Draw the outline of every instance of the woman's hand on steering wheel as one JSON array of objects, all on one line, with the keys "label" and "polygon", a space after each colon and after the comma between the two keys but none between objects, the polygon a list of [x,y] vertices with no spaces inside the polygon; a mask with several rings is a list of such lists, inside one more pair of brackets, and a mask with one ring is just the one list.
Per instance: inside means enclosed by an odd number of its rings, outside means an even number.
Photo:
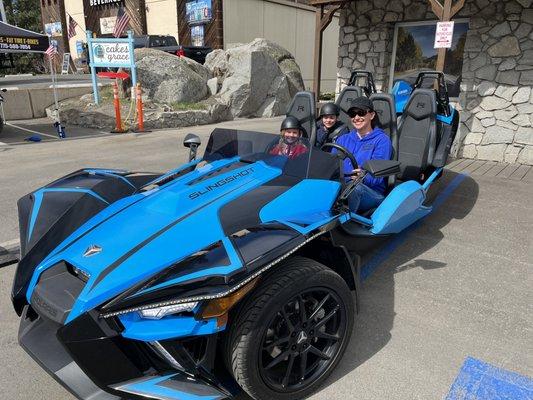
[{"label": "woman's hand on steering wheel", "polygon": [[349,150],[342,146],[338,144],[334,143],[326,143],[322,145],[320,149],[323,150],[326,148],[333,148],[339,151],[344,155],[343,160],[347,158],[349,159],[353,167],[354,171],[359,169],[358,163],[353,155]]}]

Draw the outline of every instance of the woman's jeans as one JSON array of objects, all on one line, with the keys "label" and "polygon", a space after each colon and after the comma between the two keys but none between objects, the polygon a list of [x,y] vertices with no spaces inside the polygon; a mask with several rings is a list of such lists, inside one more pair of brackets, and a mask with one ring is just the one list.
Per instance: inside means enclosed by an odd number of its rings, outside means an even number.
[{"label": "woman's jeans", "polygon": [[362,212],[378,207],[383,200],[385,196],[376,191],[361,183],[356,186],[352,193],[349,196],[348,200],[349,208],[351,212],[355,212],[359,211]]}]

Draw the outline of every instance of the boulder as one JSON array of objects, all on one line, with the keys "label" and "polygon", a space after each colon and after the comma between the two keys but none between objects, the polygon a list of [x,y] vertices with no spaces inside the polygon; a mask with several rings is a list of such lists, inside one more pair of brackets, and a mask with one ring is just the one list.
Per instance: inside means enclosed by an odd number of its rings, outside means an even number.
[{"label": "boulder", "polygon": [[304,89],[303,81],[299,67],[291,54],[284,48],[274,43],[264,39],[256,39],[250,43],[237,46],[227,50],[217,50],[209,54],[204,65],[212,75],[218,78],[222,85],[219,93],[215,96],[216,100],[228,107],[233,117],[243,117],[254,116],[269,117],[283,114],[292,98],[297,92]]},{"label": "boulder", "polygon": [[208,93],[207,80],[210,75],[209,70],[201,65],[191,60],[184,57],[180,57],[157,50],[151,49],[137,49],[135,53],[138,79],[144,91],[150,100],[160,103],[187,102],[197,102],[207,97]]}]

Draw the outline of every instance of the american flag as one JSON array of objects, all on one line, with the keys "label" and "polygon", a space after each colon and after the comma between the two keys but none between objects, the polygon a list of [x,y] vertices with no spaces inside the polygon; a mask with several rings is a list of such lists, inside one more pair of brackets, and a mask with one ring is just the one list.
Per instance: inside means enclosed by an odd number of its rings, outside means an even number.
[{"label": "american flag", "polygon": [[129,15],[124,10],[123,6],[120,6],[120,7],[118,11],[113,32],[113,36],[117,38],[119,38],[122,34],[122,33],[128,24],[130,19]]},{"label": "american flag", "polygon": [[51,44],[45,52],[46,55],[51,58],[55,57],[58,53],[57,48],[53,45]]},{"label": "american flag", "polygon": [[68,34],[68,38],[69,40],[75,36],[76,34],[76,28],[78,25],[76,21],[69,15]]}]

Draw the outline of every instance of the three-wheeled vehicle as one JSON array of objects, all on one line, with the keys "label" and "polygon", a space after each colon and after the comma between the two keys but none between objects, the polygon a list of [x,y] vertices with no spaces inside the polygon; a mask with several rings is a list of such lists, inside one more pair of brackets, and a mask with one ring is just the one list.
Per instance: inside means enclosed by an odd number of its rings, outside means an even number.
[{"label": "three-wheeled vehicle", "polygon": [[[369,94],[394,145],[393,160],[372,160],[361,166],[369,175],[390,177],[387,197],[378,207],[363,215],[350,212],[345,201],[359,181],[347,182],[341,172],[342,159],[348,157],[356,168],[354,156],[336,143],[320,149],[313,146],[315,138],[314,95],[305,91],[296,95],[287,113],[299,119],[306,130],[303,140],[309,152],[295,158],[273,155],[269,150],[278,139],[275,134],[225,129],[213,130],[201,159],[194,157],[200,140],[190,134],[183,143],[191,149],[191,161],[162,175],[106,169],[80,169],[21,198],[18,202],[22,259],[18,265],[12,289],[13,306],[20,317],[19,344],[52,376],[78,398],[97,400],[124,399],[230,399],[241,388],[255,399],[301,399],[316,391],[340,360],[349,341],[358,305],[361,242],[399,233],[432,210],[425,197],[430,186],[440,176],[457,127],[438,118],[439,96],[433,89],[414,88],[404,107],[398,128],[392,95]],[[359,87],[347,87],[337,101],[344,114],[355,96],[362,94]],[[450,121],[457,121],[457,112],[451,111]]]}]

